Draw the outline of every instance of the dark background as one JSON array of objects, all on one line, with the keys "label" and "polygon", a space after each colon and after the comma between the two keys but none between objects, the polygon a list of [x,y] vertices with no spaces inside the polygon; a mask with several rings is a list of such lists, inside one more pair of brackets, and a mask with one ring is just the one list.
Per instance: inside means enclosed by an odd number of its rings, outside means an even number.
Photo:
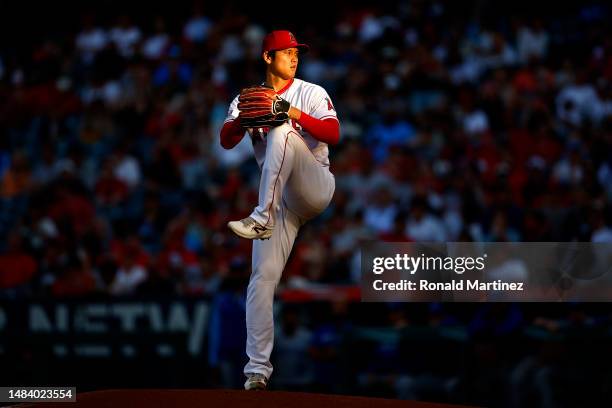
[{"label": "dark background", "polygon": [[[204,388],[241,387],[244,356],[244,293],[250,270],[250,242],[232,237],[225,224],[248,215],[257,197],[258,170],[247,144],[230,153],[219,148],[218,133],[229,103],[242,87],[261,80],[258,36],[272,29],[289,28],[313,50],[301,59],[298,77],[324,85],[332,98],[341,123],[341,143],[329,150],[338,188],[329,210],[303,228],[280,284],[276,305],[277,325],[272,388],[510,407],[593,406],[609,402],[611,316],[608,303],[519,304],[359,303],[359,244],[364,241],[574,241],[611,242],[612,154],[612,47],[609,6],[602,2],[508,2],[474,1],[346,2],[297,4],[295,11],[283,11],[284,4],[202,2],[206,30],[201,39],[185,36],[182,28],[195,14],[193,2],[152,2],[144,4],[109,1],[91,3],[3,1],[0,12],[0,341],[1,385],[70,385],[82,390],[140,387]],[[124,14],[142,37],[124,55],[107,36]],[[100,29],[106,44],[89,54],[77,44],[88,20]],[[163,46],[147,56],[141,51],[163,19]],[[126,307],[136,314],[134,326],[127,325]],[[544,45],[526,54],[530,46],[544,39]],[[191,329],[202,335],[190,344]]]}]

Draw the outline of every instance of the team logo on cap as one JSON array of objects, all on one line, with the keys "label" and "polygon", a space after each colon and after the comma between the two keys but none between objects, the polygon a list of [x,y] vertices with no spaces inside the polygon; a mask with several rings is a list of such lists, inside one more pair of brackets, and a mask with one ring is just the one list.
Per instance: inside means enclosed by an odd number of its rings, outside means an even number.
[{"label": "team logo on cap", "polygon": [[290,41],[293,42],[297,42],[297,41],[294,35],[290,32],[289,33]]}]

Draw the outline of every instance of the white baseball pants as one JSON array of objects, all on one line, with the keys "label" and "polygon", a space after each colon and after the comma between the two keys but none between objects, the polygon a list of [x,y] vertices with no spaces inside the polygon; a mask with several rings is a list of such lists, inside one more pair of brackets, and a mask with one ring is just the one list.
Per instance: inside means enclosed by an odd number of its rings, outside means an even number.
[{"label": "white baseball pants", "polygon": [[273,228],[273,234],[269,240],[254,240],[252,252],[252,271],[247,291],[246,312],[247,341],[246,350],[249,360],[244,369],[244,373],[260,373],[270,379],[273,369],[270,358],[273,347],[274,335],[273,306],[274,294],[300,226],[323,211],[332,199],[335,187],[335,179],[328,167],[318,162],[297,131],[287,124],[269,130],[267,137],[265,160],[263,164],[259,190],[259,204],[251,215],[259,223],[269,228]]}]

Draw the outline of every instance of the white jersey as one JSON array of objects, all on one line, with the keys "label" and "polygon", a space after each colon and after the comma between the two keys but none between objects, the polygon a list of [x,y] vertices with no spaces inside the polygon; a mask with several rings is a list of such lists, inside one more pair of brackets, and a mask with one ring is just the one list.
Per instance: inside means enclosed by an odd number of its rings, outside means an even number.
[{"label": "white jersey", "polygon": [[[338,121],[335,109],[327,92],[321,86],[298,79],[294,78],[287,88],[279,92],[280,96],[289,102],[291,106],[317,119],[325,119],[332,118]],[[300,134],[308,147],[318,161],[325,166],[329,166],[329,150],[327,144],[319,141],[302,129],[300,125],[292,120],[288,121]],[[266,148],[266,139],[257,130],[251,136],[255,157],[260,167],[264,163]],[[238,103],[238,96],[236,96],[230,105],[225,122],[234,120],[239,116]]]}]

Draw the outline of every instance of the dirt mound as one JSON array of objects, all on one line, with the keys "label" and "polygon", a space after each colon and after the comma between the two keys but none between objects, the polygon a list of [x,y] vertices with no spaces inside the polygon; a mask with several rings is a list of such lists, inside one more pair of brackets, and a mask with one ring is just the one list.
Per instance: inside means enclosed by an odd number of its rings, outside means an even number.
[{"label": "dirt mound", "polygon": [[211,407],[230,408],[320,408],[328,407],[341,408],[442,408],[460,407],[454,405],[349,396],[274,391],[254,392],[231,390],[108,390],[82,393],[77,394],[77,402],[68,404],[63,403],[27,404],[19,404],[20,408],[26,407],[63,408],[71,407],[98,408],[106,407],[110,408],[121,407],[139,408],[174,407],[198,407],[207,408]]}]

